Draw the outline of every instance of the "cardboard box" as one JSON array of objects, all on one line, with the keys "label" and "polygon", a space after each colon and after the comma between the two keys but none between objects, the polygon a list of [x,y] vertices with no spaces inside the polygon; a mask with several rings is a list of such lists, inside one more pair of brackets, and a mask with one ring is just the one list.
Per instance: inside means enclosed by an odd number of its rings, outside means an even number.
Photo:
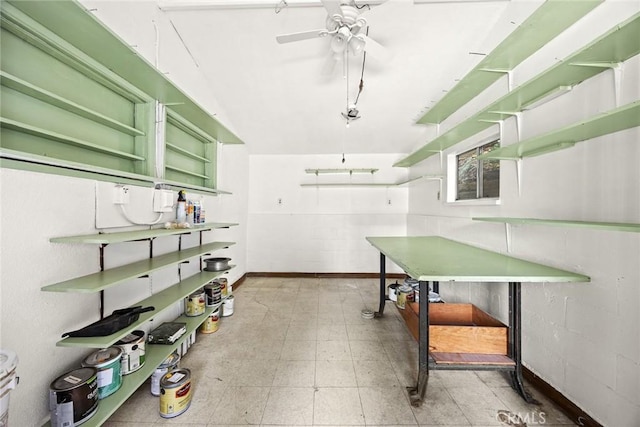
[{"label": "cardboard box", "polygon": [[[465,353],[507,355],[508,327],[472,304],[438,303],[430,303],[429,308],[429,340],[430,352],[445,353]],[[405,309],[398,309],[413,336],[417,341],[419,333],[419,303],[409,303]]]}]

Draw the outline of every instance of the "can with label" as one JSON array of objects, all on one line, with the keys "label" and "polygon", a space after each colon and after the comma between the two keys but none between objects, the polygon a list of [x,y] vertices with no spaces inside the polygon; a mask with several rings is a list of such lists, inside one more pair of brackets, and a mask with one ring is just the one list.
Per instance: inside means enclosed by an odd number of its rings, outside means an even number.
[{"label": "can with label", "polygon": [[213,333],[217,331],[219,327],[219,309],[214,310],[202,324],[200,330],[201,332],[206,334]]},{"label": "can with label", "polygon": [[145,332],[141,330],[135,330],[115,343],[116,346],[120,347],[123,351],[121,359],[121,367],[122,375],[127,375],[136,371],[144,365],[145,359]]},{"label": "can with label", "polygon": [[153,373],[151,377],[151,394],[155,396],[160,396],[160,381],[163,376],[168,372],[172,370],[177,369],[180,360],[180,356],[177,351],[175,351],[165,359],[162,364],[158,366]]},{"label": "can with label", "polygon": [[403,309],[405,308],[407,301],[411,301],[409,295],[413,296],[413,287],[403,284],[396,290],[397,296],[396,304],[398,308]]},{"label": "can with label", "polygon": [[205,310],[205,293],[202,289],[195,292],[188,296],[185,300],[185,315],[191,317],[199,316],[203,314]]},{"label": "can with label", "polygon": [[168,371],[160,381],[160,401],[159,408],[160,416],[164,418],[172,418],[182,414],[189,408],[192,398],[192,392],[191,373],[189,369],[183,368]]},{"label": "can with label", "polygon": [[52,426],[56,427],[77,426],[85,422],[95,414],[98,408],[98,370],[93,367],[86,367],[73,370],[62,375],[53,381],[50,386],[49,397],[49,406]]},{"label": "can with label", "polygon": [[113,346],[108,348],[98,350],[86,357],[82,362],[82,367],[93,367],[98,369],[98,395],[99,399],[104,399],[118,390],[122,383],[121,361],[122,351],[120,347]]},{"label": "can with label", "polygon": [[218,283],[219,283],[221,292],[223,298],[228,296],[229,295],[228,288],[228,280],[225,278],[218,278],[214,280]]}]

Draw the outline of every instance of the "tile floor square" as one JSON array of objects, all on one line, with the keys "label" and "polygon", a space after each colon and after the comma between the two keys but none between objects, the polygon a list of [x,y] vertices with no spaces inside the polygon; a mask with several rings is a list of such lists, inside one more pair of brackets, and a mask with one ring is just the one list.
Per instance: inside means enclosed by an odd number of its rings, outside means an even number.
[{"label": "tile floor square", "polygon": [[339,388],[319,388],[315,393],[313,425],[319,425],[352,426],[365,424],[364,416],[362,410],[358,388],[351,388],[341,387]]}]

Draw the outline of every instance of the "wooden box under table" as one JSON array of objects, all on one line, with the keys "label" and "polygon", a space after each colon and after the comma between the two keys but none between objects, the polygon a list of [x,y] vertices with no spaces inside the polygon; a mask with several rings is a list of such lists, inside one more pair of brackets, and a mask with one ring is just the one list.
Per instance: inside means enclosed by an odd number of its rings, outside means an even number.
[{"label": "wooden box under table", "polygon": [[[472,304],[442,303],[430,303],[429,308],[429,345],[432,356],[438,361],[438,356],[447,353],[463,354],[457,358],[468,359],[464,354],[493,355],[507,355],[508,327],[502,323]],[[406,308],[399,310],[414,338],[418,341],[419,329],[419,303],[412,302],[407,304]]]}]

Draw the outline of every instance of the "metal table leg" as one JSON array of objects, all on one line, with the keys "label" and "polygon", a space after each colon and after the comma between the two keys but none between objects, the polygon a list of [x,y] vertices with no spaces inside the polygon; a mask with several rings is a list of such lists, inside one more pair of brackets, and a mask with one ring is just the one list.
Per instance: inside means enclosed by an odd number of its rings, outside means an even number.
[{"label": "metal table leg", "polygon": [[420,281],[419,284],[420,299],[419,304],[419,367],[417,383],[415,387],[407,387],[412,406],[417,407],[421,405],[425,398],[429,375],[429,366],[428,362],[429,352],[429,301],[428,297],[429,291],[429,283],[425,281]]},{"label": "metal table leg", "polygon": [[373,315],[376,317],[382,317],[384,312],[385,305],[386,299],[386,258],[384,254],[380,251],[380,293],[379,310]]},{"label": "metal table leg", "polygon": [[521,348],[521,282],[509,282],[509,339],[508,348],[509,356],[515,363],[515,368],[511,375],[512,386],[523,398],[527,403],[536,403],[534,399],[528,394],[524,388],[522,373]]}]

